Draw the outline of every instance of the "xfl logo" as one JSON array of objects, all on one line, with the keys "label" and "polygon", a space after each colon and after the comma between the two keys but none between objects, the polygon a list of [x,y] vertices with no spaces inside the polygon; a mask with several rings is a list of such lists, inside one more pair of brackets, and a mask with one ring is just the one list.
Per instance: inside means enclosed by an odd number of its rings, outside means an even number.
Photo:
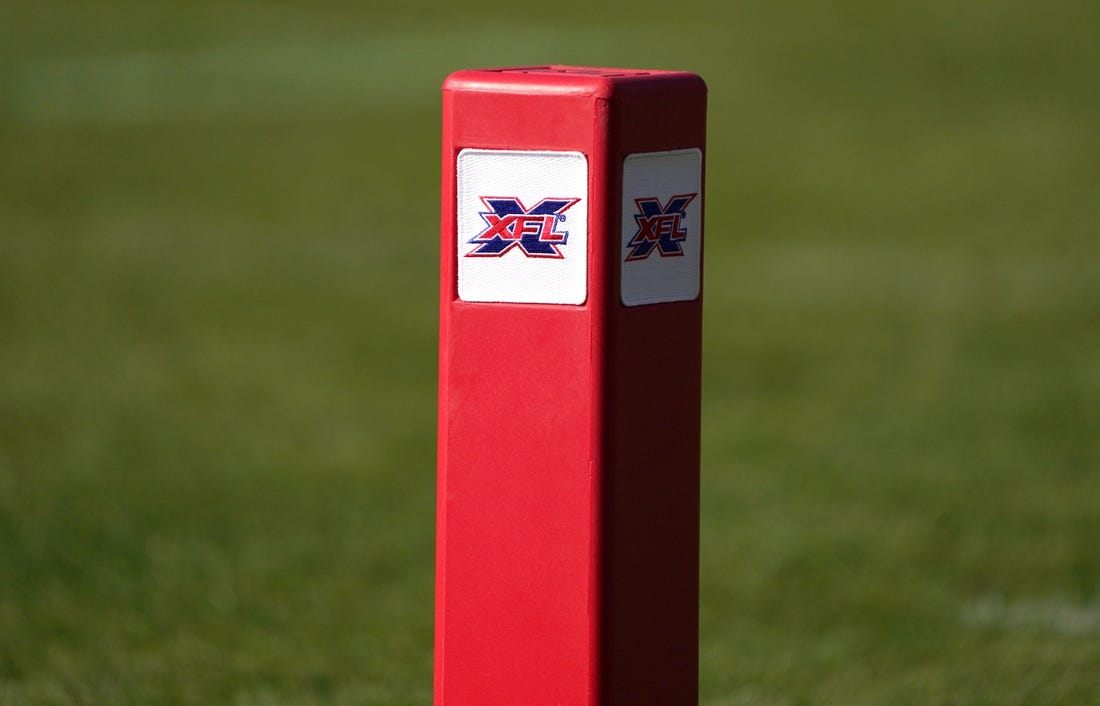
[{"label": "xfl logo", "polygon": [[486,228],[467,242],[478,246],[466,253],[466,257],[499,257],[517,247],[526,257],[557,258],[561,260],[564,256],[558,247],[567,243],[569,232],[556,230],[556,225],[566,220],[564,212],[577,203],[580,198],[544,198],[528,210],[516,197],[481,197],[481,201],[490,209],[478,213],[486,224]]},{"label": "xfl logo", "polygon": [[627,245],[631,250],[626,257],[626,261],[646,260],[655,249],[661,257],[683,256],[682,242],[687,238],[687,231],[680,226],[687,217],[685,209],[696,198],[697,193],[673,195],[663,207],[657,197],[636,198],[635,202],[640,212],[633,216],[639,228]]}]

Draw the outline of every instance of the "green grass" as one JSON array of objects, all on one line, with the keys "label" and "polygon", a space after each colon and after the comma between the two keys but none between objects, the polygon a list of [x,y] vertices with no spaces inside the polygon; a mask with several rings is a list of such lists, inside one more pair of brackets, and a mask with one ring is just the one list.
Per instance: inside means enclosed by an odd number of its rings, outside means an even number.
[{"label": "green grass", "polygon": [[1100,126],[1100,6],[1090,2],[1006,3],[642,3],[606,10],[579,3],[535,8],[491,1],[442,11],[427,3],[82,3],[10,1],[0,6],[0,704],[429,704],[431,684],[439,81],[456,67],[550,62],[685,68],[703,73],[711,88],[704,422],[701,691],[705,706],[825,704],[1083,704],[1100,702]]}]

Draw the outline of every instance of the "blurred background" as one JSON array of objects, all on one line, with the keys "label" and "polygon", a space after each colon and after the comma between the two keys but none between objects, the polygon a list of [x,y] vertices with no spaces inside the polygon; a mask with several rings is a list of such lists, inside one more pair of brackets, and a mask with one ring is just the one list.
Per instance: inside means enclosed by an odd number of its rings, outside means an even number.
[{"label": "blurred background", "polygon": [[613,8],[572,0],[545,6],[478,0],[439,7],[424,0],[349,2],[3,0],[0,4],[0,704],[429,704],[431,680],[440,81],[455,68],[550,63],[696,70],[710,85],[702,551],[701,692],[705,706],[824,704],[1100,704],[1100,4],[1089,0],[974,2],[643,1]]}]

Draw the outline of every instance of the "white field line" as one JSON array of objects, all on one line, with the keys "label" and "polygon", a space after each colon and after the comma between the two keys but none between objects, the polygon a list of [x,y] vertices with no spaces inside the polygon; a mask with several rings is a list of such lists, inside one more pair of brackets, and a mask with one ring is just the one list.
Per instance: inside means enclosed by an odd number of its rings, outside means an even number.
[{"label": "white field line", "polygon": [[1100,604],[1095,602],[1081,603],[1055,597],[1029,600],[1007,601],[1002,596],[988,596],[971,603],[964,608],[961,616],[964,623],[968,625],[1013,630],[1029,630],[1046,632],[1066,636],[1087,636],[1100,634]]}]

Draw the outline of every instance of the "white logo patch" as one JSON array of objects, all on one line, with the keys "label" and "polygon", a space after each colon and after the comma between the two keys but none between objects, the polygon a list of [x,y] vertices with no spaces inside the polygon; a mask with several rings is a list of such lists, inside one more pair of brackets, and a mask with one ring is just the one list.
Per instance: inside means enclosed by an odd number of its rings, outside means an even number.
[{"label": "white logo patch", "polygon": [[622,240],[621,259],[621,298],[624,305],[633,306],[663,302],[694,300],[700,294],[702,238],[702,153],[698,148],[673,151],[631,154],[623,162]]},{"label": "white logo patch", "polygon": [[459,299],[472,302],[584,304],[587,294],[587,256],[588,166],[586,157],[578,152],[523,151],[463,149],[457,157],[457,263]]}]

